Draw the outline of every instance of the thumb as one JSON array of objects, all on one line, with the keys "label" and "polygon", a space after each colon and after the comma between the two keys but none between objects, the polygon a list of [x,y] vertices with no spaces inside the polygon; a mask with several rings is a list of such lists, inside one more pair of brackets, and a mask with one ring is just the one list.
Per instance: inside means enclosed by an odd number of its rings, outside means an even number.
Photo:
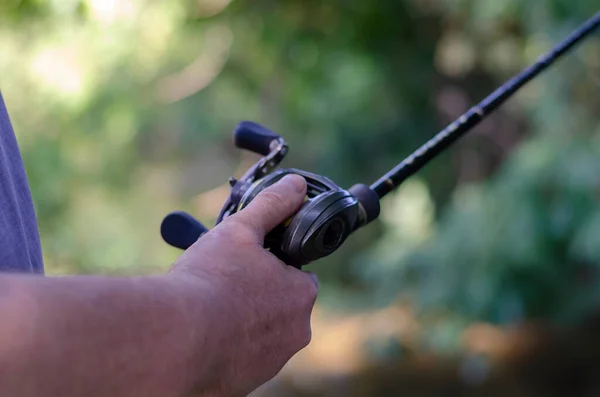
[{"label": "thumb", "polygon": [[305,179],[297,174],[288,174],[280,180],[262,191],[242,210],[238,213],[234,215],[238,221],[246,224],[250,226],[256,231],[259,241],[263,241],[265,235],[296,212],[303,203],[307,188]]}]

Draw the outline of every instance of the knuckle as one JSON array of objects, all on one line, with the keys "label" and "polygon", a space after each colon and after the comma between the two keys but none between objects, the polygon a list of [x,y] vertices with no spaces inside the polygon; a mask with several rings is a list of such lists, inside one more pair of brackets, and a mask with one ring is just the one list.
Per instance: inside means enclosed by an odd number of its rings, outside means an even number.
[{"label": "knuckle", "polygon": [[294,290],[299,302],[306,308],[307,307],[311,309],[315,305],[319,290],[318,283],[312,275],[291,267],[286,266],[283,270],[288,273],[287,277],[288,277]]},{"label": "knuckle", "polygon": [[312,340],[312,330],[310,324],[308,324],[303,330],[299,336],[298,339],[298,350],[300,350],[308,346]]},{"label": "knuckle", "polygon": [[315,281],[309,275],[305,275],[302,290],[303,295],[311,305],[314,304],[318,294],[318,287]]},{"label": "knuckle", "polygon": [[308,287],[307,300],[307,304],[312,308],[315,304],[317,299],[318,293],[317,288],[312,285]]},{"label": "knuckle", "polygon": [[234,215],[222,222],[223,229],[221,230],[239,243],[254,241],[253,239],[260,231],[260,226],[252,217],[244,216],[240,213]]},{"label": "knuckle", "polygon": [[261,193],[263,200],[268,207],[267,210],[274,206],[277,207],[287,207],[289,204],[289,200],[283,195],[275,191],[267,189]]},{"label": "knuckle", "polygon": [[310,325],[311,324],[309,324],[305,333],[305,337],[303,341],[303,347],[305,347],[309,345],[311,343],[312,339],[312,329]]}]

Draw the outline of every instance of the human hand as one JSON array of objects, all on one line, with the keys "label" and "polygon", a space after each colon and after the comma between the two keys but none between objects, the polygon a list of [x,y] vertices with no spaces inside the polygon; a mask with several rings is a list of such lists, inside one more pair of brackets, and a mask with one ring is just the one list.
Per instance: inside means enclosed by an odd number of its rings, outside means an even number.
[{"label": "human hand", "polygon": [[262,247],[265,235],[298,210],[302,204],[306,193],[306,181],[298,175],[290,175],[261,192],[247,207],[226,219],[200,239],[181,256],[175,264],[170,274],[199,280],[210,292],[209,308],[210,318],[199,319],[210,324],[212,331],[205,344],[218,351],[203,355],[211,360],[211,382],[210,387],[202,382],[197,395],[232,396],[245,396],[275,376],[296,353],[308,345],[311,339],[310,317],[318,292],[317,280],[313,275],[286,265]]}]

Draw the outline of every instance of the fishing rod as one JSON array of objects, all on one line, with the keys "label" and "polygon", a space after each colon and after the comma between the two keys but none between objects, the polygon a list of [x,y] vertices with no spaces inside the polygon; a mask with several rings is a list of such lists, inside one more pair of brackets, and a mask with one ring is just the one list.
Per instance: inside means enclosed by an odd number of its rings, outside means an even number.
[{"label": "fishing rod", "polygon": [[[240,179],[230,178],[230,195],[219,213],[216,223],[241,210],[259,193],[288,174],[300,174],[307,182],[306,200],[296,214],[277,227],[265,237],[264,247],[287,264],[299,268],[335,252],[352,233],[378,218],[380,211],[380,199],[395,189],[403,182],[422,168],[496,109],[527,83],[544,71],[597,28],[600,24],[600,12],[598,12],[535,62],[501,86],[420,147],[395,167],[371,185],[357,184],[345,190],[326,177],[295,168],[277,168],[290,149],[283,138],[262,125],[249,121],[239,123],[234,132],[234,143],[239,148],[263,155]],[[181,249],[187,249],[209,230],[192,216],[182,211],[175,211],[166,216],[161,225],[161,235],[168,244]]]}]

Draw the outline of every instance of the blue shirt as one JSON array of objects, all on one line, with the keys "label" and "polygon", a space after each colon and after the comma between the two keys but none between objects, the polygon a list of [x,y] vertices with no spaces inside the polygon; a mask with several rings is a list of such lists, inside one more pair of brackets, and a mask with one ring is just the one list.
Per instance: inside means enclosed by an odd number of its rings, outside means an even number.
[{"label": "blue shirt", "polygon": [[0,92],[0,272],[43,273],[43,260],[35,211],[22,158],[3,98]]}]

